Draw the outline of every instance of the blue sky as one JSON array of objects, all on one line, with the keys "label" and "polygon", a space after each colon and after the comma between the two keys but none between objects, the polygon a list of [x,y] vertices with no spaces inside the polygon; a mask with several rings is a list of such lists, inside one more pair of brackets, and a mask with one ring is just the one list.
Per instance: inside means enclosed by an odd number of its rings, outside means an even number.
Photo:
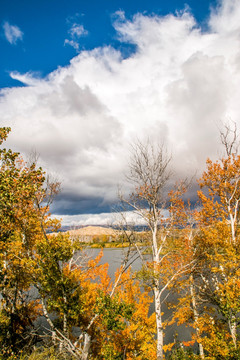
[{"label": "blue sky", "polygon": [[117,189],[120,184],[128,193],[129,187],[124,178],[128,165],[130,145],[138,139],[144,142],[148,138],[154,143],[164,143],[172,155],[173,181],[196,174],[198,178],[204,169],[207,156],[213,159],[222,154],[218,130],[226,123],[239,125],[240,119],[240,0],[193,1],[113,1],[60,1],[0,0],[0,126],[11,126],[12,130],[6,145],[19,151],[27,158],[32,151],[39,153],[39,164],[62,183],[62,191],[55,201],[52,210],[53,214],[63,217],[63,224],[109,223],[109,212],[117,200]]},{"label": "blue sky", "polygon": [[[69,64],[70,59],[76,55],[77,50],[65,40],[74,41],[79,47],[77,51],[92,49],[104,45],[110,45],[121,50],[124,56],[128,56],[129,52],[134,50],[133,46],[119,42],[112,24],[115,18],[115,13],[120,10],[125,12],[126,18],[130,18],[138,12],[148,15],[165,15],[183,10],[187,4],[197,20],[204,25],[209,15],[209,8],[215,5],[216,0],[190,0],[186,2],[182,0],[167,1],[159,0],[142,1],[97,0],[93,1],[85,0],[40,0],[0,0],[0,18],[1,28],[0,47],[1,51],[0,70],[0,87],[21,85],[10,77],[8,72],[15,71],[23,73],[31,71],[41,76],[45,76],[59,66],[64,66]],[[12,43],[7,39],[4,27],[6,23],[11,27],[17,27],[21,33],[15,35]],[[71,36],[71,29],[74,24],[84,27],[85,32]]]}]

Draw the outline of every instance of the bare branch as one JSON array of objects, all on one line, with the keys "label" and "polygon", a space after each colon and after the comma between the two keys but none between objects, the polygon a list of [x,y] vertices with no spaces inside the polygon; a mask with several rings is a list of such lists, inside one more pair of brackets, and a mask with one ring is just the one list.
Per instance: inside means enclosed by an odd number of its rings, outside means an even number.
[{"label": "bare branch", "polygon": [[233,124],[233,128],[228,124],[224,123],[223,127],[224,128],[219,130],[220,134],[220,137],[222,145],[223,145],[226,152],[227,156],[234,155],[238,154],[239,142],[238,138],[239,136],[237,129],[237,125],[236,122],[232,122]]}]

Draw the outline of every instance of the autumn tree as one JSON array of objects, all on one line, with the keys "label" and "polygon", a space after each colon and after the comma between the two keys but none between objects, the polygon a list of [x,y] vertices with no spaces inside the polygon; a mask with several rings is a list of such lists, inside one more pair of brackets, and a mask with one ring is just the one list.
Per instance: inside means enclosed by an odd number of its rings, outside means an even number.
[{"label": "autumn tree", "polygon": [[[49,193],[45,186],[45,175],[41,168],[37,168],[34,163],[29,166],[25,163],[19,154],[10,150],[4,148],[0,150],[0,292],[1,296],[0,300],[1,304],[0,311],[0,341],[3,348],[7,348],[16,351],[34,339],[34,335],[31,335],[31,331],[34,320],[38,314],[38,304],[29,298],[29,290],[32,285],[32,277],[35,271],[35,259],[36,244],[46,237],[46,232],[47,228],[52,226],[53,222],[49,219],[48,214],[49,209],[47,205],[43,205],[39,203],[48,198]],[[10,128],[0,128],[0,143],[2,144],[10,131]],[[57,187],[52,186],[50,192],[57,190]]]},{"label": "autumn tree", "polygon": [[[239,324],[240,296],[239,277],[240,273],[239,266],[240,257],[239,250],[239,203],[240,195],[239,191],[240,157],[230,153],[226,158],[216,161],[207,160],[207,168],[199,182],[201,189],[198,194],[200,200],[199,209],[194,211],[195,226],[192,233],[194,236],[190,242],[192,255],[195,260],[195,267],[181,283],[182,295],[179,299],[178,308],[175,315],[179,323],[192,324],[195,330],[192,338],[199,343],[200,357],[204,358],[204,352],[208,359],[235,358],[239,350],[238,328]],[[183,235],[188,230],[190,221],[184,228]]]},{"label": "autumn tree", "polygon": [[239,219],[240,213],[239,209],[240,193],[239,183],[240,177],[240,156],[231,154],[227,157],[215,162],[207,159],[207,169],[200,180],[200,186],[208,192],[200,191],[199,196],[202,206],[200,213],[201,229],[201,235],[199,239],[199,244],[202,252],[205,256],[205,271],[202,275],[202,287],[201,285],[202,296],[205,296],[212,305],[211,310],[217,309],[216,316],[210,315],[211,321],[215,328],[219,327],[218,331],[205,339],[205,346],[207,346],[209,352],[217,350],[213,348],[215,342],[221,344],[219,336],[225,338],[226,342],[219,346],[219,351],[225,350],[225,355],[227,358],[226,352],[231,352],[231,346],[236,352],[239,346],[237,329],[239,324],[240,298],[239,275],[240,275],[239,268],[240,255],[239,250]]},{"label": "autumn tree", "polygon": [[178,237],[172,237],[173,224],[171,219],[166,216],[167,201],[166,192],[166,187],[170,178],[169,165],[171,158],[163,146],[155,147],[148,142],[145,144],[139,142],[133,147],[130,161],[128,179],[135,189],[128,198],[121,196],[122,202],[128,206],[127,210],[132,209],[139,217],[143,219],[151,234],[149,242],[150,254],[151,261],[144,261],[143,251],[146,251],[146,242],[142,248],[137,243],[133,241],[140,258],[142,259],[143,265],[141,272],[141,276],[145,283],[151,286],[154,296],[154,301],[156,317],[157,349],[157,360],[163,359],[163,345],[164,331],[162,314],[162,305],[170,289],[179,274],[184,272],[189,265],[183,259],[185,253],[181,250],[182,246],[177,245]]},{"label": "autumn tree", "polygon": [[[0,221],[0,303],[0,341],[3,357],[8,358],[10,353],[17,352],[27,346],[31,348],[34,342],[40,339],[34,321],[41,315],[45,317],[49,328],[40,330],[62,353],[66,352],[75,358],[83,360],[90,359],[119,358],[142,359],[146,354],[150,360],[155,358],[155,341],[154,336],[155,316],[148,317],[148,310],[151,299],[146,291],[140,291],[140,284],[133,279],[129,269],[129,248],[121,266],[113,282],[108,275],[108,265],[99,265],[101,254],[95,259],[85,261],[78,242],[60,233],[55,236],[47,232],[58,227],[59,223],[49,216],[49,206],[58,189],[59,183],[50,183],[41,168],[37,168],[35,163],[27,165],[19,154],[2,148],[0,154]],[[1,143],[6,139],[10,129],[3,127],[0,131]],[[33,296],[34,292],[37,288],[37,296]]]},{"label": "autumn tree", "polygon": [[[237,357],[238,347],[237,330],[239,322],[238,316],[239,310],[239,288],[238,283],[239,271],[238,267],[239,259],[238,247],[239,237],[238,231],[239,221],[239,158],[237,154],[239,145],[236,123],[233,127],[226,123],[220,131],[220,137],[226,156],[215,162],[207,159],[207,168],[199,182],[201,189],[198,194],[199,198],[198,209],[192,210],[182,202],[175,201],[178,207],[173,209],[178,219],[188,219],[183,228],[182,235],[190,240],[190,254],[195,260],[194,268],[189,273],[179,284],[181,288],[181,294],[176,305],[175,318],[181,324],[191,324],[195,329],[193,337],[199,344],[199,352],[202,360],[206,355],[208,359],[225,358],[233,358]],[[193,218],[194,228],[190,228]],[[188,246],[185,251],[189,251]]]},{"label": "autumn tree", "polygon": [[[170,201],[169,211],[171,215],[171,219],[175,224],[178,231],[178,243],[184,247],[184,261],[189,265],[186,272],[181,276],[178,277],[174,287],[174,292],[177,293],[177,297],[171,305],[173,309],[173,315],[169,322],[171,324],[190,326],[193,328],[192,337],[190,341],[182,341],[185,347],[191,346],[197,342],[199,355],[201,359],[205,358],[199,322],[204,309],[204,303],[199,293],[199,288],[201,281],[202,270],[205,266],[204,260],[201,253],[198,249],[198,238],[200,231],[198,224],[199,212],[197,208],[192,205],[190,201],[184,201],[182,195],[186,193],[187,189],[184,183],[180,183],[169,193]],[[166,345],[165,348],[169,350],[175,345],[175,341],[173,343]]]},{"label": "autumn tree", "polygon": [[[95,259],[85,259],[82,252],[78,252],[78,256],[73,257],[73,249],[70,239],[61,240],[60,236],[49,238],[49,242],[41,243],[39,251],[40,257],[40,263],[37,286],[42,299],[43,313],[49,323],[49,330],[54,344],[59,346],[60,350],[67,353],[80,360],[89,359],[101,359],[116,358],[141,359],[147,354],[149,359],[155,360],[155,341],[154,337],[155,323],[154,315],[148,316],[149,306],[151,299],[147,291],[141,291],[139,282],[135,281],[131,274],[130,269],[125,272],[121,267],[116,273],[114,281],[108,276],[108,264],[99,264],[102,255],[102,251]],[[55,320],[50,316],[55,313]]]}]

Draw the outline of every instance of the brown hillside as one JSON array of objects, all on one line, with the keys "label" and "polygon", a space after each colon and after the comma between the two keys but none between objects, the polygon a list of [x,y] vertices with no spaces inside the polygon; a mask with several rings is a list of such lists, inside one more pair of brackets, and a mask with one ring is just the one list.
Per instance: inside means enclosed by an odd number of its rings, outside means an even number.
[{"label": "brown hillside", "polygon": [[70,235],[85,236],[93,236],[106,235],[111,236],[116,235],[116,231],[110,228],[108,228],[97,226],[87,226],[82,228],[68,231]]}]

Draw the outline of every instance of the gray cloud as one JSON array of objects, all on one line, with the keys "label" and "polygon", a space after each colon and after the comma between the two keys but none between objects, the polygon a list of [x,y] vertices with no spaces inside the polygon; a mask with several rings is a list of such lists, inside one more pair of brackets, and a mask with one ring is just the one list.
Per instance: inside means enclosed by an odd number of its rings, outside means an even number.
[{"label": "gray cloud", "polygon": [[207,157],[217,158],[220,147],[218,129],[219,124],[229,119],[239,124],[240,70],[240,2],[231,0],[224,0],[212,14],[209,20],[209,29],[203,32],[198,26],[191,14],[186,11],[177,16],[151,17],[138,14],[131,21],[126,19],[122,12],[114,25],[121,41],[127,41],[136,45],[136,52],[126,59],[122,58],[120,53],[111,47],[105,47],[79,53],[67,67],[59,68],[44,79],[40,79],[31,74],[20,74],[16,72],[11,75],[25,84],[22,88],[5,89],[1,91],[0,104],[1,125],[12,126],[12,132],[9,137],[8,145],[26,154],[34,148],[40,155],[41,165],[54,174],[62,181],[62,192],[56,201],[53,211],[60,214],[77,214],[106,212],[116,200],[117,185],[124,182],[124,174],[127,168],[130,144],[137,138],[141,140],[148,138],[155,142],[164,141],[173,157],[172,166],[178,178],[186,175],[201,174]]}]

